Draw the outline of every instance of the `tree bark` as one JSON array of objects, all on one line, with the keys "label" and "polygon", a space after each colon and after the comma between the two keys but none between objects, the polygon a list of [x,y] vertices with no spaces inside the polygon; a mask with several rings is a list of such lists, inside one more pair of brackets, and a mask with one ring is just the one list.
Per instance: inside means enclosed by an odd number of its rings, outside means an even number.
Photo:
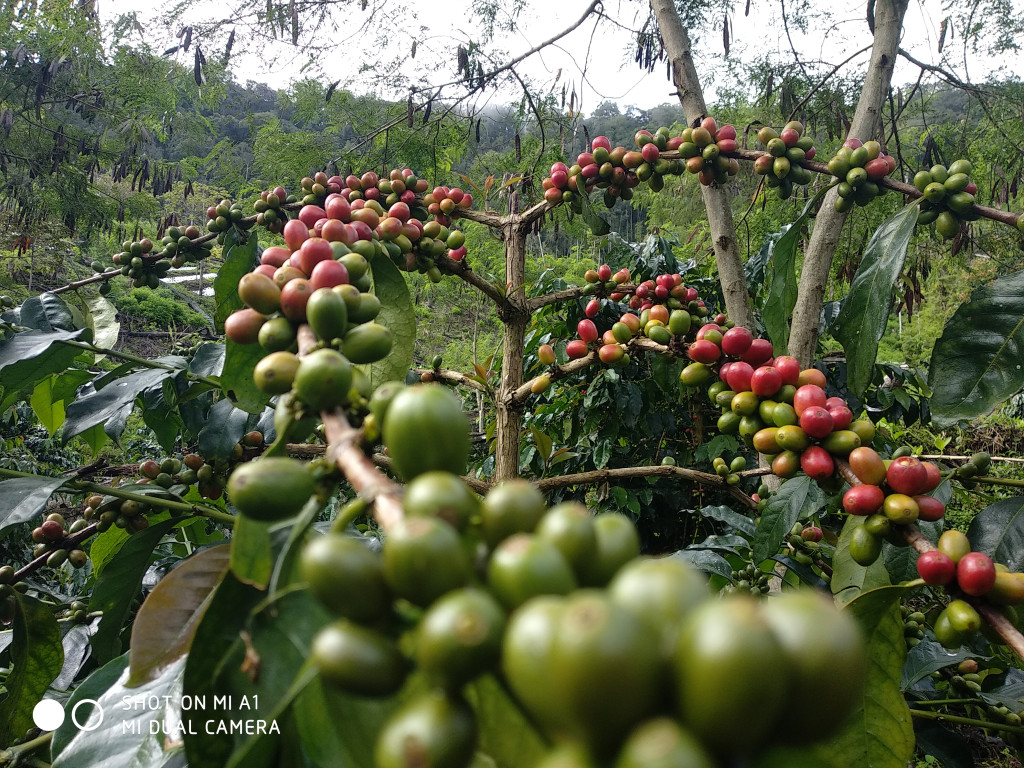
[{"label": "tree bark", "polygon": [[503,341],[500,383],[496,399],[495,455],[495,483],[517,477],[519,473],[519,441],[522,424],[523,405],[515,401],[514,394],[523,382],[523,367],[525,335],[530,316],[526,306],[525,279],[526,240],[528,224],[521,215],[512,215],[502,226],[501,232],[505,250],[505,271],[508,307],[498,309],[503,325]]},{"label": "tree bark", "polygon": [[[701,191],[708,218],[719,276],[729,317],[738,325],[752,327],[752,312],[744,276],[743,263],[740,255],[729,197],[722,187],[701,185]],[[672,67],[674,84],[687,121],[692,123],[708,112],[691,53],[691,43],[672,0],[650,0]]]},{"label": "tree bark", "polygon": [[[819,331],[820,315],[833,257],[837,248],[846,214],[835,211],[834,205],[839,193],[834,189],[827,194],[819,212],[806,250],[799,282],[798,296],[791,324],[789,350],[806,368],[813,362]],[[849,135],[864,141],[872,139],[885,140],[882,130],[882,106],[888,94],[908,0],[879,0],[875,3],[874,38],[871,58],[851,126]]]}]

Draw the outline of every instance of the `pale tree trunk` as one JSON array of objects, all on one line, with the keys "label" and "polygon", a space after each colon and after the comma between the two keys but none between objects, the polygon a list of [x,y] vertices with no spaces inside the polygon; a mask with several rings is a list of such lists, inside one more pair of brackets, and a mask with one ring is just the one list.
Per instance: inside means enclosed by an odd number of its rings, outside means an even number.
[{"label": "pale tree trunk", "polygon": [[[752,313],[744,276],[743,263],[740,255],[729,197],[724,188],[702,185],[701,189],[709,223],[719,276],[729,317],[738,325],[752,327]],[[703,94],[691,54],[691,44],[687,32],[683,27],[672,0],[650,0],[665,47],[671,61],[674,84],[687,121],[691,123],[707,113]]]},{"label": "pale tree trunk", "polygon": [[[805,254],[799,282],[799,290],[791,324],[789,352],[798,358],[803,366],[809,366],[813,360],[818,337],[821,308],[833,258],[847,214],[835,211],[834,203],[839,193],[834,189],[827,194],[819,212]],[[883,140],[882,125],[882,106],[888,95],[905,13],[909,0],[878,0],[875,4],[874,39],[871,58],[851,126],[849,135],[864,141],[872,139]]]},{"label": "pale tree trunk", "polygon": [[499,311],[503,325],[503,344],[500,383],[496,399],[495,483],[517,477],[519,473],[519,441],[522,424],[523,407],[513,403],[512,396],[523,383],[523,366],[525,335],[530,316],[525,304],[525,265],[527,226],[518,216],[511,216],[512,221],[504,224],[501,231],[505,252],[505,268],[506,286],[511,289],[507,296],[511,308]]}]

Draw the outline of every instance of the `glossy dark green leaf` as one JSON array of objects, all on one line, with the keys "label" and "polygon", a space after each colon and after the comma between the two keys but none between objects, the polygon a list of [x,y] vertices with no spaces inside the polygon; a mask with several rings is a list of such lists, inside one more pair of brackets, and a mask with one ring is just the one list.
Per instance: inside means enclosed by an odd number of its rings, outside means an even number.
[{"label": "glossy dark green leaf", "polygon": [[20,307],[20,324],[31,329],[45,332],[60,331],[75,331],[76,327],[73,314],[69,305],[57,295],[50,293],[44,293],[37,296],[28,298]]},{"label": "glossy dark green leaf", "polygon": [[736,531],[749,537],[754,534],[756,526],[753,520],[749,517],[741,513],[737,512],[726,506],[709,506],[701,509],[699,515],[722,522]]},{"label": "glossy dark green leaf", "polygon": [[225,359],[225,349],[222,343],[201,343],[189,364],[188,370],[199,376],[220,376],[223,370]]},{"label": "glossy dark green leaf", "polygon": [[721,576],[728,581],[733,581],[733,569],[730,563],[723,556],[707,550],[693,549],[679,550],[672,555],[689,563],[698,569],[708,573]]},{"label": "glossy dark green leaf", "polygon": [[[918,554],[914,548],[909,546],[897,546],[887,542],[883,546],[881,558],[889,574],[892,583],[900,583],[918,578],[917,566]],[[936,542],[944,527],[944,520],[934,522],[920,521],[916,524],[919,530],[932,542]]]},{"label": "glossy dark green leaf", "polygon": [[209,413],[206,424],[198,435],[198,451],[208,463],[227,462],[232,456],[233,450],[245,433],[249,413],[238,408],[228,399],[222,399],[213,405]]},{"label": "glossy dark green leaf", "polygon": [[1024,673],[1019,669],[1011,668],[1006,670],[1002,684],[981,692],[979,696],[988,703],[994,706],[1007,706],[1012,711],[1019,712],[1024,698]]},{"label": "glossy dark green leaf", "polygon": [[771,233],[767,235],[761,247],[756,254],[750,255],[744,266],[744,274],[748,292],[754,294],[764,285],[766,277],[766,268],[771,258],[772,253],[780,237],[784,234],[785,230],[781,232]]},{"label": "glossy dark green leaf", "polygon": [[0,386],[7,392],[19,393],[29,391],[42,379],[68,369],[80,350],[60,343],[78,338],[82,334],[80,330],[50,332],[32,331],[17,333],[0,343]]},{"label": "glossy dark green leaf", "polygon": [[916,745],[922,754],[928,755],[937,758],[943,768],[973,768],[976,764],[971,746],[962,736],[951,731],[934,721],[915,719],[914,728]]},{"label": "glossy dark green leaf", "polygon": [[64,478],[34,476],[32,477],[6,479],[0,482],[0,530],[9,526],[26,522],[35,518],[44,510],[47,500],[64,482]]},{"label": "glossy dark green leaf", "polygon": [[161,369],[145,369],[111,381],[101,389],[85,392],[68,405],[66,411],[66,420],[63,433],[65,441],[97,424],[104,424],[109,420],[126,416],[125,411],[130,411],[136,398],[144,391],[159,384],[177,372]]},{"label": "glossy dark green leaf", "polygon": [[119,657],[90,677],[82,687],[88,687],[89,696],[80,696],[81,687],[68,703],[72,707],[86,698],[95,700],[95,705],[86,702],[78,709],[77,720],[93,730],[68,729],[73,735],[65,742],[70,716],[55,738],[54,751],[60,750],[53,763],[54,768],[186,768],[181,740],[181,694],[184,660],[180,660],[167,668],[161,676],[139,687],[128,687],[127,680],[126,657]]},{"label": "glossy dark green leaf", "polygon": [[[280,592],[276,599],[264,602],[249,618],[248,591],[229,574],[218,589],[196,634],[193,646],[205,649],[203,654],[191,654],[186,670],[185,692],[192,695],[230,696],[230,706],[217,711],[216,717],[224,721],[239,720],[275,722],[308,682],[307,661],[311,642],[315,633],[333,618],[305,591]],[[185,737],[190,768],[261,768],[266,765],[275,765],[276,735],[212,734],[201,725],[213,715],[194,711],[185,715],[201,733]],[[225,595],[235,598],[231,603],[223,602]],[[239,630],[245,627],[246,637],[240,636]],[[226,630],[230,633],[226,639],[222,633]]]},{"label": "glossy dark green leaf", "polygon": [[833,576],[831,582],[831,588],[838,601],[847,603],[863,592],[879,587],[888,586],[891,582],[882,557],[866,568],[853,561],[849,553],[849,543],[854,529],[862,525],[865,518],[857,516],[848,516],[840,535],[833,559]]},{"label": "glossy dark green leaf", "polygon": [[865,688],[862,697],[844,730],[818,748],[822,754],[841,754],[846,765],[876,768],[905,768],[914,751],[914,736],[909,709],[901,691],[902,670],[906,655],[900,602],[907,588],[890,586],[875,589],[862,593],[845,607],[858,621],[866,638],[868,664]]},{"label": "glossy dark green leaf", "polygon": [[230,548],[225,544],[205,549],[192,556],[167,574],[147,596],[133,623],[131,637],[130,686],[153,680],[170,664],[189,652],[196,627],[204,614],[212,594],[228,567]]},{"label": "glossy dark green leaf", "polygon": [[797,561],[789,555],[773,555],[771,559],[785,566],[787,570],[792,571],[801,582],[816,589],[827,590],[828,585],[813,569],[810,565],[806,565]]},{"label": "glossy dark green leaf", "polygon": [[143,408],[142,413],[142,419],[153,432],[159,445],[166,454],[173,454],[176,446],[183,429],[183,422],[176,413],[165,407],[158,409]]},{"label": "glossy dark green leaf", "polygon": [[225,240],[223,248],[223,262],[214,280],[214,298],[216,306],[215,318],[217,331],[222,333],[224,329],[224,321],[228,315],[244,306],[238,295],[237,287],[241,278],[256,266],[257,240],[255,231],[249,233],[245,244],[239,244],[236,230],[232,229],[225,233]]},{"label": "glossy dark green leaf", "polygon": [[799,217],[789,226],[781,230],[770,250],[771,270],[771,280],[762,318],[776,355],[786,354],[789,335],[789,321],[797,300],[798,286],[796,271],[797,253],[803,229],[807,222],[811,211],[830,188],[826,186],[821,190],[806,204]]},{"label": "glossy dark green leaf", "polygon": [[944,327],[942,336],[936,341],[929,366],[929,384],[933,390],[931,404],[933,423],[940,428],[950,426],[962,419],[968,420],[987,413],[1024,387],[1024,270],[998,278],[973,291],[968,301],[959,307]]},{"label": "glossy dark green leaf", "polygon": [[393,345],[388,355],[382,360],[362,367],[368,374],[373,388],[386,381],[401,381],[412,365],[416,333],[415,310],[406,281],[401,271],[386,257],[379,256],[372,260],[373,292],[381,302],[381,310],[375,321],[388,328],[392,335]]},{"label": "glossy dark green leaf", "polygon": [[992,557],[994,561],[1007,565],[1011,571],[1024,571],[1024,498],[1015,497],[1001,500],[987,507],[975,516],[971,522],[967,534],[973,550],[982,552]]},{"label": "glossy dark green leaf", "polygon": [[132,601],[139,592],[142,578],[150,563],[153,551],[162,538],[175,524],[176,520],[168,519],[151,525],[143,531],[132,534],[102,571],[97,581],[89,603],[90,611],[102,611],[102,617],[97,631],[90,641],[99,664],[104,664],[123,653],[121,634],[122,629],[129,615]]},{"label": "glossy dark green leaf", "polygon": [[919,644],[909,650],[902,674],[901,689],[905,691],[910,689],[918,682],[934,672],[969,658],[976,658],[977,654],[971,651],[967,651],[951,654],[939,643],[925,637]]},{"label": "glossy dark green leaf", "polygon": [[833,335],[842,344],[846,354],[847,368],[847,386],[857,397],[862,397],[873,375],[878,343],[885,330],[889,315],[893,290],[903,269],[908,247],[918,219],[919,209],[917,205],[909,205],[879,226],[869,241],[836,323]]},{"label": "glossy dark green leaf", "polygon": [[26,595],[16,593],[16,605],[13,623],[13,641],[11,647],[11,670],[5,679],[6,697],[0,704],[0,744],[9,745],[22,739],[27,730],[33,726],[32,710],[61,670],[63,663],[63,650],[60,631],[52,607]]},{"label": "glossy dark green leaf", "polygon": [[815,482],[806,476],[801,476],[784,482],[779,491],[771,496],[762,514],[751,543],[754,564],[759,563],[777,552],[780,546],[796,522],[807,517],[824,506],[827,498]]}]

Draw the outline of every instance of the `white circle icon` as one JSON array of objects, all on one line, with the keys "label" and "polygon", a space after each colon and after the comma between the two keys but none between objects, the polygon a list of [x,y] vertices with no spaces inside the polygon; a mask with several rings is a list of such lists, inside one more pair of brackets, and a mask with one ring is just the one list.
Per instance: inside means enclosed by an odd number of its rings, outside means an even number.
[{"label": "white circle icon", "polygon": [[[104,719],[104,715],[98,701],[93,699],[82,699],[76,703],[71,712],[71,717],[72,721],[77,728],[82,731],[92,731],[97,729],[102,723]],[[92,705],[93,710],[86,713],[84,722],[79,722],[79,708],[85,705]],[[94,722],[92,722],[92,713],[93,711],[99,713],[99,718]]]},{"label": "white circle icon", "polygon": [[36,704],[32,714],[35,725],[42,731],[54,731],[62,725],[65,719],[65,711],[61,703],[53,699],[43,699]]}]

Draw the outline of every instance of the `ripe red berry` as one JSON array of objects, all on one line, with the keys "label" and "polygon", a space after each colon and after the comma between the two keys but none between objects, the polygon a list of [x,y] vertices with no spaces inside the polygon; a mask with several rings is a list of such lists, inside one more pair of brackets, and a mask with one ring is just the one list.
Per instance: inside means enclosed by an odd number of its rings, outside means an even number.
[{"label": "ripe red berry", "polygon": [[977,552],[970,552],[962,557],[957,564],[957,583],[964,592],[973,596],[979,596],[988,592],[994,584],[996,579],[996,572],[992,559],[983,553]]},{"label": "ripe red berry", "polygon": [[950,584],[956,574],[956,566],[948,556],[937,550],[922,553],[918,560],[917,567],[919,575],[927,584],[933,586]]}]

